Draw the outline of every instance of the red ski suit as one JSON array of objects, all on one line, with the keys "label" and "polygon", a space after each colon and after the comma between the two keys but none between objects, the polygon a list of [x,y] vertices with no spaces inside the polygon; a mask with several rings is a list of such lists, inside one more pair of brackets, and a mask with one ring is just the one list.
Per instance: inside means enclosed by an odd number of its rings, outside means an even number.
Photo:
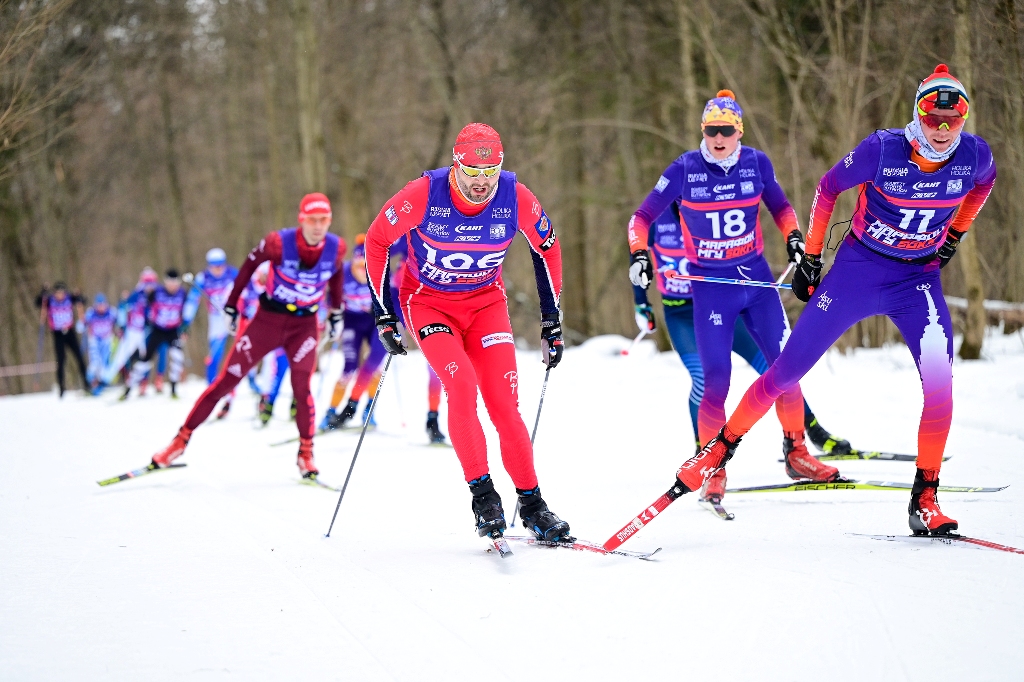
[{"label": "red ski suit", "polygon": [[[386,203],[366,234],[367,272],[378,312],[394,313],[389,284],[389,246],[404,236],[410,245],[407,267],[401,269],[400,302],[408,324],[428,362],[442,382],[449,404],[448,428],[467,483],[489,472],[485,437],[477,412],[478,388],[499,437],[503,465],[517,488],[525,490],[538,486],[529,433],[518,410],[518,376],[505,290],[500,276],[501,264],[514,230],[506,239],[504,223],[485,226],[489,219],[515,218],[515,230],[525,235],[532,252],[542,311],[557,314],[562,283],[560,248],[550,224],[534,194],[510,173],[503,173],[493,197],[485,204],[472,204],[465,199],[448,171],[448,195],[438,202],[442,170],[433,171],[435,193],[431,199],[431,177],[425,176],[413,181]],[[456,227],[444,230],[427,217],[443,215]],[[490,237],[503,243],[489,246],[487,229]],[[465,230],[484,230],[466,235],[454,235]],[[437,253],[449,254],[438,261]]]},{"label": "red ski suit", "polygon": [[[185,427],[193,431],[208,418],[219,400],[230,392],[260,359],[277,348],[283,347],[288,356],[292,387],[297,405],[296,422],[301,438],[312,438],[314,433],[314,407],[310,389],[310,379],[315,366],[319,333],[316,314],[296,315],[268,310],[261,299],[260,307],[251,321],[237,336],[232,351],[218,377],[202,394],[187,417]],[[275,232],[267,235],[249,255],[242,265],[226,304],[237,308],[240,295],[261,263],[269,260],[273,266],[282,262],[283,249],[280,234]],[[331,309],[340,308],[342,303],[343,278],[341,265],[346,251],[344,240],[340,239],[334,274],[329,281],[327,297]],[[326,239],[315,247],[307,244],[299,232],[297,239],[299,258],[304,268],[313,267],[320,258]]]}]

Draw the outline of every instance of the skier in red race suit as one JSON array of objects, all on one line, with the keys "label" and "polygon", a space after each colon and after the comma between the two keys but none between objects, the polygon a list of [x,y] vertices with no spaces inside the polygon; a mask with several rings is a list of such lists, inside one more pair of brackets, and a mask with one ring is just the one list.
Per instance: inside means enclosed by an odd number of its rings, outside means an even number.
[{"label": "skier in red race suit", "polygon": [[500,267],[516,231],[524,233],[531,249],[542,312],[541,332],[544,361],[550,369],[559,363],[563,350],[559,305],[562,280],[560,246],[548,218],[533,193],[502,168],[503,152],[499,134],[486,124],[470,123],[459,133],[453,151],[454,165],[426,172],[387,201],[366,236],[366,263],[380,339],[391,355],[404,355],[389,279],[390,246],[403,236],[408,246],[408,260],[399,289],[400,304],[410,332],[415,333],[427,361],[440,377],[448,398],[450,436],[472,494],[479,536],[500,534],[506,527],[501,501],[489,473],[484,433],[477,415],[478,388],[499,435],[503,463],[518,491],[523,525],[545,540],[568,539],[570,526],[549,510],[539,490],[529,433],[518,410],[518,378],[514,343]]},{"label": "skier in red race suit", "polygon": [[207,419],[220,399],[227,395],[262,357],[279,347],[284,347],[289,360],[293,390],[297,405],[296,423],[299,431],[298,469],[304,478],[315,478],[318,473],[313,460],[314,407],[310,389],[310,379],[315,365],[318,343],[317,313],[325,296],[329,297],[329,332],[332,338],[336,335],[341,316],[343,283],[341,267],[346,248],[344,240],[330,232],[331,210],[329,200],[321,193],[305,195],[300,205],[297,227],[269,233],[249,255],[240,269],[223,310],[230,317],[230,331],[235,332],[238,324],[238,300],[259,265],[269,260],[271,268],[266,290],[260,297],[259,310],[237,340],[222,372],[202,394],[169,446],[153,457],[153,466],[166,467],[183,453],[194,430]]}]

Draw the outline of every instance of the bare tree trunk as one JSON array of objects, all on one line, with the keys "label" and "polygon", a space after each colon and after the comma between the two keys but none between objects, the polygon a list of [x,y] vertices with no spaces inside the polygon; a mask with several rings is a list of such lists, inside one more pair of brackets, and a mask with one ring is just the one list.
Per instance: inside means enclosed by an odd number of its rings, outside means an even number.
[{"label": "bare tree trunk", "polygon": [[302,174],[306,192],[327,191],[326,173],[325,144],[320,115],[320,94],[318,50],[316,31],[310,0],[293,0],[292,13],[296,59],[297,103],[299,126]]},{"label": "bare tree trunk", "polygon": [[1024,200],[1024,55],[1021,50],[1021,32],[1014,0],[1004,0],[1001,9],[1006,26],[1009,45],[1009,59],[1008,96],[1004,108],[1007,116],[1004,149],[1008,161],[1000,171],[1001,175],[1007,175],[1015,198],[1010,201],[1007,211],[1011,227],[1007,258],[1008,266],[1007,296],[1013,300],[1024,300],[1024,269],[1020,268],[1024,260],[1024,208],[1021,204]]},{"label": "bare tree trunk", "polygon": [[696,121],[699,109],[696,80],[693,61],[693,12],[691,0],[676,0],[676,5],[678,17],[678,28],[680,40],[680,68],[682,80],[682,99],[683,139],[696,139],[696,134],[687,134]]},{"label": "bare tree trunk", "polygon": [[[966,360],[980,358],[986,325],[986,316],[983,305],[984,297],[983,279],[980,266],[977,239],[971,232],[963,240],[958,249],[959,261],[964,280],[968,305],[964,328],[964,338],[959,351],[960,357]],[[973,92],[972,83],[972,57],[971,44],[972,30],[970,13],[972,4],[967,0],[955,0],[954,46],[953,63],[957,75],[969,93]],[[975,117],[969,117],[964,127],[969,133],[975,130]]]},{"label": "bare tree trunk", "polygon": [[272,202],[272,214],[275,228],[287,225],[286,203],[284,199],[281,168],[282,164],[279,142],[279,130],[277,117],[276,96],[276,74],[274,62],[270,57],[266,57],[263,71],[264,77],[264,100],[267,137],[269,170]]},{"label": "bare tree trunk", "polygon": [[170,256],[176,260],[180,257],[178,268],[192,261],[191,246],[186,224],[183,197],[178,168],[177,156],[175,147],[176,133],[172,117],[170,92],[166,74],[160,73],[160,101],[165,148],[164,159],[170,193],[172,218],[175,234],[178,238],[177,248],[173,247]]}]

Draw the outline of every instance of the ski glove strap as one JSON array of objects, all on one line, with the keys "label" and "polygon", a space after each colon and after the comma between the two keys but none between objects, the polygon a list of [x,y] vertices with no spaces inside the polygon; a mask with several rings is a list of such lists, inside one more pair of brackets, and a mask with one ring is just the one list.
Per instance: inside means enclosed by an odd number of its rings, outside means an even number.
[{"label": "ski glove strap", "polygon": [[403,345],[401,335],[398,328],[398,319],[393,315],[379,315],[375,319],[380,341],[390,355],[407,355],[407,351]]},{"label": "ski glove strap", "polygon": [[792,289],[797,298],[806,303],[820,284],[822,267],[820,255],[805,254],[796,269],[792,283]]},{"label": "ski glove strap", "polygon": [[647,250],[640,250],[631,254],[631,264],[629,270],[629,274],[630,280],[634,285],[639,286],[646,290],[654,279],[653,267]]},{"label": "ski glove strap", "polygon": [[558,313],[542,314],[541,332],[543,355],[543,361],[550,368],[556,367],[559,363],[563,354],[564,346],[560,321],[560,316]]},{"label": "ski glove strap", "polygon": [[786,245],[789,261],[794,263],[798,261],[798,256],[803,256],[805,252],[804,243],[804,237],[799,229],[794,229],[788,234]]},{"label": "ski glove strap", "polygon": [[656,324],[652,308],[649,304],[637,304],[635,307],[635,320],[639,330],[650,334],[655,332],[656,328]]},{"label": "ski glove strap", "polygon": [[938,249],[937,254],[940,264],[940,269],[945,267],[955,254],[957,248],[964,234],[956,231],[957,230],[949,229],[944,244]]},{"label": "ski glove strap", "polygon": [[239,313],[237,308],[231,305],[225,305],[222,310],[228,318],[228,330],[230,335],[234,335],[237,334]]},{"label": "ski glove strap", "polygon": [[342,317],[343,315],[341,310],[331,310],[328,316],[328,331],[329,339],[333,341],[333,340],[337,339],[342,327]]}]

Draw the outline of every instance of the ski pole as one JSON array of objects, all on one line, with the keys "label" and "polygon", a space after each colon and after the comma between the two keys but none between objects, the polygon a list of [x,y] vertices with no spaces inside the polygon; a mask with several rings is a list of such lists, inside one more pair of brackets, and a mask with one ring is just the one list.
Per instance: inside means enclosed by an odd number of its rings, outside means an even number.
[{"label": "ski pole", "polygon": [[782,274],[776,281],[776,285],[781,285],[796,265],[796,262],[790,262],[787,268]]},{"label": "ski pole", "polygon": [[635,337],[628,349],[623,349],[620,354],[627,357],[635,348],[642,338],[648,334],[647,330],[641,330],[639,334]]},{"label": "ski pole", "polygon": [[367,428],[380,395],[380,388],[385,378],[393,356],[389,354],[388,358],[381,376],[377,391],[371,403],[368,411],[365,417],[359,439],[353,455],[347,475],[342,488],[340,492],[338,501],[328,530],[325,537],[329,538],[344,496],[351,478],[354,468]]},{"label": "ski pole", "polygon": [[696,281],[721,284],[731,284],[738,285],[780,289],[792,289],[791,284],[781,284],[774,282],[767,282],[756,280],[751,280],[728,278],[675,274],[667,273],[666,277],[670,279]]},{"label": "ski pole", "polygon": [[[531,446],[533,446],[539,425],[539,421],[544,400],[550,372],[550,365],[546,370],[536,417],[535,422],[531,436]],[[514,528],[515,526],[515,520],[519,513],[521,504],[517,498],[517,503],[510,526]]]}]

